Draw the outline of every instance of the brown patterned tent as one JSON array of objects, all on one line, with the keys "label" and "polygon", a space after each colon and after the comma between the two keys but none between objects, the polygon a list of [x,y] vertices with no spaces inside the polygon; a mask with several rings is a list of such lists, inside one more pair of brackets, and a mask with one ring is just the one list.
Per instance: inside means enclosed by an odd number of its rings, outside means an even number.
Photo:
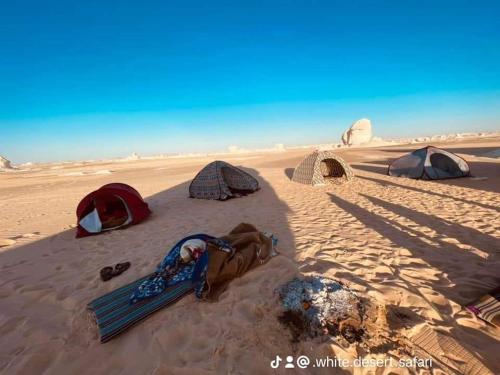
[{"label": "brown patterned tent", "polygon": [[252,176],[246,172],[224,161],[214,161],[206,166],[198,173],[189,186],[189,197],[202,199],[225,200],[230,198],[239,197],[255,192],[260,188],[257,180]]},{"label": "brown patterned tent", "polygon": [[305,157],[299,165],[295,169],[293,174],[292,181],[315,186],[316,185],[323,185],[329,182],[342,182],[350,180],[354,177],[351,167],[341,158],[332,152],[330,151],[316,151]]}]

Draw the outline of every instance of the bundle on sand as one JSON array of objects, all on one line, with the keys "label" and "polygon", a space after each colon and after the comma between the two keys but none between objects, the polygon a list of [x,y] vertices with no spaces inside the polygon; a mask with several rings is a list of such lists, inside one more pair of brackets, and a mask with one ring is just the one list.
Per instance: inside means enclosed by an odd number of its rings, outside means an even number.
[{"label": "bundle on sand", "polygon": [[206,278],[207,286],[203,292],[202,297],[209,300],[214,300],[223,292],[231,280],[242,275],[248,271],[266,262],[275,254],[273,248],[273,240],[271,236],[259,231],[251,224],[242,223],[237,226],[227,235],[220,238],[231,246],[234,251],[230,252],[220,251],[215,242],[208,242],[207,247],[209,261],[208,265]]},{"label": "bundle on sand", "polygon": [[[155,312],[172,304],[186,295],[195,291],[198,298],[209,300],[215,300],[225,289],[231,280],[266,262],[275,254],[273,250],[273,237],[258,231],[252,224],[239,224],[226,236],[217,239],[211,236],[200,234],[187,237],[177,243],[167,255],[157,271],[152,274],[104,295],[90,302],[87,307],[92,311],[99,329],[102,344],[110,340]],[[195,263],[188,265],[190,272],[183,272],[183,277],[175,282],[175,277],[167,282],[164,289],[152,296],[135,301],[132,297],[142,285],[152,282],[161,274],[163,264],[176,264],[179,260],[181,246],[187,241],[194,238],[204,238],[208,244],[205,254]]]}]

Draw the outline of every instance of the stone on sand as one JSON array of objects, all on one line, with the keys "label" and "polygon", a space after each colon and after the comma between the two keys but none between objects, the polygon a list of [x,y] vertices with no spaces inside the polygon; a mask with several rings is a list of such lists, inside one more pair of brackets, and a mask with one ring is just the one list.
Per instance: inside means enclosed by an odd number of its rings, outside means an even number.
[{"label": "stone on sand", "polygon": [[368,143],[372,140],[372,130],[371,121],[368,119],[361,119],[352,124],[352,126],[346,130],[342,136],[342,141],[344,145],[352,146],[353,145],[360,145]]}]

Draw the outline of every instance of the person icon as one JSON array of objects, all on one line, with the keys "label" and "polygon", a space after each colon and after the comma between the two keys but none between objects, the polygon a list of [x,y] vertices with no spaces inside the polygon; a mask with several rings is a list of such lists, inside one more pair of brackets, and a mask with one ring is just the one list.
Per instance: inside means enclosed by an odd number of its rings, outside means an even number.
[{"label": "person icon", "polygon": [[295,368],[294,364],[293,363],[293,357],[291,356],[287,356],[286,358],[286,362],[287,362],[285,366],[285,368]]}]

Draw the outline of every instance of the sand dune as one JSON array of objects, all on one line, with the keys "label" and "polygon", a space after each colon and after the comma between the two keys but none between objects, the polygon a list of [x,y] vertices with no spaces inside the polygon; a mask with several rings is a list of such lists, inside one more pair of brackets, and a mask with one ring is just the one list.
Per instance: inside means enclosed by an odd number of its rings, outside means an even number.
[{"label": "sand dune", "polygon": [[[57,170],[60,175],[48,174],[50,166],[25,174],[0,174],[0,373],[27,373],[220,374],[306,373],[300,370],[272,370],[268,364],[278,354],[283,358],[289,355],[390,358],[405,358],[417,352],[423,330],[430,328],[447,338],[447,347],[460,343],[460,352],[438,353],[433,373],[474,373],[475,369],[498,374],[499,330],[473,317],[462,305],[500,285],[500,213],[500,160],[480,157],[500,147],[500,139],[448,142],[444,146],[469,160],[473,174],[488,180],[461,179],[436,182],[392,178],[385,175],[388,162],[419,145],[337,150],[354,169],[357,178],[349,184],[313,188],[291,182],[288,175],[309,150],[299,149],[270,154],[249,154],[247,158],[239,154],[234,164],[243,165],[261,181],[262,189],[254,195],[225,202],[187,199],[187,184],[199,169],[213,158],[171,158],[102,164],[98,167],[114,173],[92,173],[83,178],[69,165]],[[201,232],[223,235],[238,222],[249,222],[278,236],[281,255],[232,283],[216,303],[197,302],[192,295],[162,311],[111,342],[99,345],[96,329],[84,308],[90,300],[151,272],[172,245],[186,235]],[[298,274],[321,274],[341,281],[377,306],[371,334],[364,347],[333,341],[313,340],[292,345],[289,333],[276,320],[280,308],[275,289]],[[75,240],[75,207],[81,197],[102,185],[117,180],[138,188],[154,212],[149,220],[127,229]],[[133,266],[123,274],[104,284],[99,278],[99,268],[129,260]],[[315,369],[307,373],[338,373],[374,374],[376,369]],[[376,374],[407,374],[415,370],[379,368]],[[483,367],[463,365],[478,362]]]}]

